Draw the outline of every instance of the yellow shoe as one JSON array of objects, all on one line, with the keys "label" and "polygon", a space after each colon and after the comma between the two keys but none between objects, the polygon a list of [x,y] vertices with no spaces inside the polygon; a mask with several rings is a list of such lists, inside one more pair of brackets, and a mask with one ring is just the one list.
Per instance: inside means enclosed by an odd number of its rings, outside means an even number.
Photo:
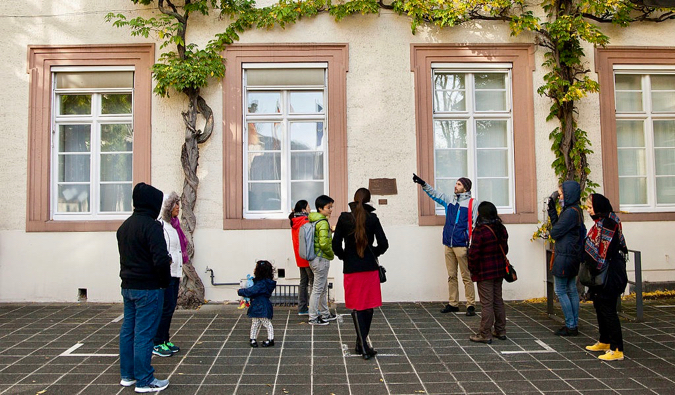
[{"label": "yellow shoe", "polygon": [[606,351],[610,349],[610,344],[600,343],[602,342],[597,342],[593,345],[584,347],[589,351]]},{"label": "yellow shoe", "polygon": [[604,354],[597,357],[601,360],[608,361],[619,361],[624,359],[624,357],[623,352],[618,350],[615,351],[611,350],[607,350]]},{"label": "yellow shoe", "polygon": [[244,309],[246,306],[246,302],[245,300],[241,300],[239,305],[238,308],[239,309]]}]

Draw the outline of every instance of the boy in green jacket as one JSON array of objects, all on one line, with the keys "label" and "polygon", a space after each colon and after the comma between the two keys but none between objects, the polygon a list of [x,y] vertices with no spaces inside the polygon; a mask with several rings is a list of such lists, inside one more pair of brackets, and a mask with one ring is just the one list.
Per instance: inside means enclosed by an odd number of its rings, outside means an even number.
[{"label": "boy in green jacket", "polygon": [[315,201],[316,212],[309,213],[309,222],[316,222],[314,241],[314,246],[317,257],[308,263],[314,275],[314,281],[310,297],[309,308],[309,323],[312,325],[328,325],[329,321],[336,320],[336,315],[330,313],[328,306],[328,274],[330,266],[330,261],[335,257],[332,248],[332,238],[330,225],[328,221],[332,213],[334,200],[327,195],[320,195]]}]

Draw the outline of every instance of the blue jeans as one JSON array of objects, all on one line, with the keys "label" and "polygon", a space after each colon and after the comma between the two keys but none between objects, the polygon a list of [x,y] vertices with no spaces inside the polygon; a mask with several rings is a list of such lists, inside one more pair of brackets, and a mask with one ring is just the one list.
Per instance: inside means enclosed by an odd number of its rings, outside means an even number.
[{"label": "blue jeans", "polygon": [[127,289],[121,289],[124,302],[124,319],[120,331],[120,369],[122,378],[133,379],[137,380],[136,387],[144,387],[154,380],[154,369],[151,365],[153,339],[157,331],[163,305],[164,289],[149,290]]},{"label": "blue jeans", "polygon": [[567,278],[554,276],[554,290],[559,300],[565,319],[565,325],[569,328],[577,328],[578,324],[579,306],[579,297],[576,286],[576,276]]},{"label": "blue jeans", "polygon": [[154,345],[159,345],[169,341],[170,337],[169,332],[172,319],[177,303],[180,280],[178,277],[171,277],[168,287],[164,291],[164,295],[163,308],[158,329],[153,341]]}]

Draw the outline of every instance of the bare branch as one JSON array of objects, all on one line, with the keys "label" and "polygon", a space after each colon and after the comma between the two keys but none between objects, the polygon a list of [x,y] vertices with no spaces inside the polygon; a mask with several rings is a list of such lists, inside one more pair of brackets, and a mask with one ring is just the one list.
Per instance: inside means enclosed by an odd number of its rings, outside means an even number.
[{"label": "bare branch", "polygon": [[[163,14],[168,15],[174,18],[179,22],[183,24],[187,22],[186,18],[182,15],[179,14],[177,9],[170,0],[160,0],[158,2],[158,8]],[[164,4],[165,1],[170,8],[170,11]]]}]

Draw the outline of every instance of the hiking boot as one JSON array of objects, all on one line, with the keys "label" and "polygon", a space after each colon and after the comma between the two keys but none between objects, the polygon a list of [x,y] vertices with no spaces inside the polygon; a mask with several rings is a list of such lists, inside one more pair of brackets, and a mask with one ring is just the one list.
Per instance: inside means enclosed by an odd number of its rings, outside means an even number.
[{"label": "hiking boot", "polygon": [[166,341],[165,344],[169,349],[172,353],[176,353],[180,351],[180,348],[171,342]]},{"label": "hiking boot", "polygon": [[486,338],[479,334],[474,334],[469,337],[470,341],[475,342],[483,343],[487,344],[491,344],[492,343],[492,339],[490,339]]},{"label": "hiking boot", "polygon": [[591,351],[605,351],[610,350],[610,344],[600,343],[602,342],[596,342],[596,343],[590,346],[586,346],[585,349]]},{"label": "hiking boot", "polygon": [[335,314],[330,314],[329,312],[329,315],[325,317],[321,317],[323,320],[327,322],[336,320],[337,319],[337,315]]},{"label": "hiking boot", "polygon": [[122,378],[120,382],[120,385],[124,387],[129,387],[135,384],[136,382],[136,380],[135,379],[127,378]]},{"label": "hiking boot", "polygon": [[622,351],[617,350],[615,351],[611,350],[607,350],[604,354],[597,357],[601,360],[608,361],[619,361],[624,359],[624,355]]},{"label": "hiking boot", "polygon": [[159,380],[155,378],[147,385],[143,387],[135,386],[135,392],[140,393],[158,392],[167,388],[169,384],[169,380]]},{"label": "hiking boot", "polygon": [[261,344],[262,347],[269,347],[274,346],[274,339],[268,339],[264,341]]},{"label": "hiking boot", "polygon": [[161,344],[153,347],[153,349],[152,353],[161,357],[169,357],[173,355],[172,351],[165,345],[167,344]]},{"label": "hiking boot", "polygon": [[460,307],[452,306],[449,304],[447,304],[444,309],[443,308],[440,312],[445,314],[446,313],[454,312],[458,312]]},{"label": "hiking boot", "polygon": [[466,316],[474,316],[476,315],[475,308],[474,306],[468,306],[466,312]]},{"label": "hiking boot", "polygon": [[320,317],[317,318],[313,320],[309,320],[309,324],[311,325],[315,325],[322,326],[329,325],[329,322],[325,321]]},{"label": "hiking boot", "polygon": [[569,328],[565,326],[556,331],[554,335],[563,336],[578,336],[578,328]]},{"label": "hiking boot", "polygon": [[504,334],[500,335],[493,331],[492,334],[493,337],[498,339],[501,340],[507,340],[507,336]]}]

